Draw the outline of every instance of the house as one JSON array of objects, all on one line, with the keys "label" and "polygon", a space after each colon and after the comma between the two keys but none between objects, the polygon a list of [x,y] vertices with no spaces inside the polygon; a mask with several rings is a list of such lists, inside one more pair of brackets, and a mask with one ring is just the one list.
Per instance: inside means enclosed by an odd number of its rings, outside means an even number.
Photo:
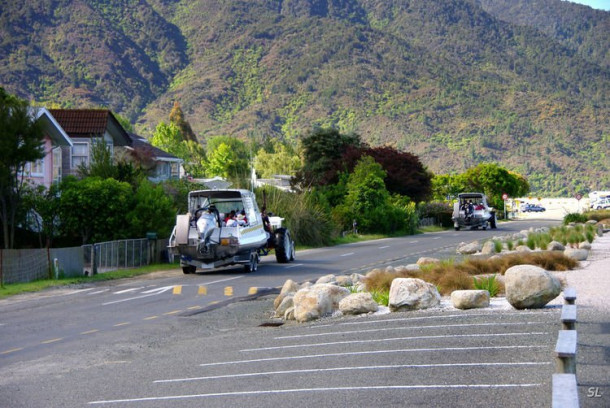
[{"label": "house", "polygon": [[109,109],[49,109],[50,113],[61,126],[72,140],[72,146],[62,146],[62,175],[78,175],[78,169],[81,164],[90,165],[92,144],[96,141],[104,141],[113,154],[122,148],[130,146],[131,140],[127,132],[118,121]]},{"label": "house", "polygon": [[291,184],[291,179],[294,177],[290,175],[273,175],[273,178],[269,179],[258,179],[253,170],[252,179],[252,184],[256,187],[261,187],[265,185],[273,186],[283,191],[289,192],[293,192]]},{"label": "house", "polygon": [[131,141],[130,146],[126,147],[132,157],[142,163],[149,172],[148,178],[153,182],[159,182],[172,179],[178,179],[184,176],[184,169],[182,166],[183,160],[172,155],[150,144],[148,140],[136,134],[128,133]]},{"label": "house", "polygon": [[24,174],[27,179],[34,184],[39,185],[43,185],[48,188],[54,183],[58,183],[61,179],[62,175],[62,148],[69,149],[72,147],[72,141],[66,132],[49,111],[45,108],[32,108],[30,112],[34,119],[41,122],[44,136],[43,143],[44,157],[36,162],[26,163],[24,170]]}]

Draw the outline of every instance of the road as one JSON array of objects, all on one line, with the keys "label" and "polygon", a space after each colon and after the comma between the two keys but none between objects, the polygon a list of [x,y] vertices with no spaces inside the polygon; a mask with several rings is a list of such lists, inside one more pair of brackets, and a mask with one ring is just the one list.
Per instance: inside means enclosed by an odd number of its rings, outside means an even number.
[{"label": "road", "polygon": [[[375,267],[413,263],[421,256],[451,257],[458,243],[513,233],[526,228],[558,223],[554,220],[501,223],[499,230],[444,232],[381,240],[299,252],[294,264],[278,264],[267,256],[254,274],[245,274],[241,268],[229,268],[212,273],[184,275],[177,269],[136,279],[52,291],[0,301],[0,407],[95,406],[268,406],[290,401],[293,406],[344,405],[354,397],[354,406],[369,406],[375,403],[399,407],[406,397],[416,406],[431,400],[462,407],[460,396],[470,400],[473,390],[483,404],[503,406],[520,406],[533,396],[548,396],[548,383],[553,370],[549,358],[557,316],[555,312],[502,314],[502,325],[497,325],[497,315],[481,313],[464,314],[459,317],[421,312],[422,322],[410,318],[393,321],[394,316],[374,318],[360,329],[337,324],[342,329],[317,333],[324,325],[288,325],[280,329],[288,334],[277,339],[273,329],[256,327],[268,314],[269,301],[235,302],[255,292],[280,286],[289,278],[298,281],[312,280],[326,274],[365,273]],[[312,357],[288,358],[292,355],[314,350]],[[407,348],[414,352],[387,351]],[[179,381],[203,376],[212,378]],[[504,398],[507,404],[494,404]]]}]

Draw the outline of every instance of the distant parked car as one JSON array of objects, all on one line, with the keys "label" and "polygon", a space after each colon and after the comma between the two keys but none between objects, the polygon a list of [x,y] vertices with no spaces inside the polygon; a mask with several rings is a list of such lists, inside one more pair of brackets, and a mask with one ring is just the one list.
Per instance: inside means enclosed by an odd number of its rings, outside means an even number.
[{"label": "distant parked car", "polygon": [[606,209],[610,208],[610,198],[605,198],[600,200],[599,200],[594,203],[593,208],[598,210],[602,209]]},{"label": "distant parked car", "polygon": [[521,205],[520,210],[523,212],[543,212],[547,210],[543,207],[538,205],[525,203],[527,204],[525,204]]}]

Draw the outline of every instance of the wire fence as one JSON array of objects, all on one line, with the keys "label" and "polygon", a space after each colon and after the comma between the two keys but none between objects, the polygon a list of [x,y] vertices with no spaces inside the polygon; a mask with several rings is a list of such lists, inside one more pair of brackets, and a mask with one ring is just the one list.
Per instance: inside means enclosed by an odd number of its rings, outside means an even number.
[{"label": "wire fence", "polygon": [[84,245],[84,267],[87,274],[92,274],[108,272],[119,269],[139,267],[152,263],[154,250],[149,239],[131,239],[127,240],[121,240],[98,243],[91,245]]},{"label": "wire fence", "polygon": [[167,262],[167,239],[159,239],[141,238],[105,242],[76,247],[41,249],[0,249],[0,284],[25,283],[42,279],[56,279],[60,277],[92,276],[93,274],[109,272],[114,270],[140,267],[154,263]]}]

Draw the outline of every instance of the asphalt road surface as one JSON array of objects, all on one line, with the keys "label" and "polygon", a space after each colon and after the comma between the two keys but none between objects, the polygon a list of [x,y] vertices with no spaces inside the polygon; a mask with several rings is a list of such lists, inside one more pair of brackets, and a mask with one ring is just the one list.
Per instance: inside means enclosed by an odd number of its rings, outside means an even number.
[{"label": "asphalt road surface", "polygon": [[508,234],[533,226],[557,222],[531,221],[500,224],[498,230],[445,232],[390,239],[298,252],[295,264],[277,264],[272,257],[265,257],[256,273],[244,274],[242,268],[229,268],[212,273],[185,275],[178,269],[130,280],[50,291],[0,301],[0,407],[66,407],[105,406],[146,407],[237,406],[266,407],[278,404],[297,406],[504,406],[550,406],[550,378],[554,369],[552,351],[558,327],[559,308],[531,312],[486,310],[454,314],[440,310],[336,320],[330,318],[308,325],[288,324],[281,327],[259,327],[270,315],[273,296],[256,297],[269,288],[276,288],[289,278],[298,281],[311,280],[326,274],[364,273],[375,267],[413,263],[421,256],[453,257],[458,243]]}]

